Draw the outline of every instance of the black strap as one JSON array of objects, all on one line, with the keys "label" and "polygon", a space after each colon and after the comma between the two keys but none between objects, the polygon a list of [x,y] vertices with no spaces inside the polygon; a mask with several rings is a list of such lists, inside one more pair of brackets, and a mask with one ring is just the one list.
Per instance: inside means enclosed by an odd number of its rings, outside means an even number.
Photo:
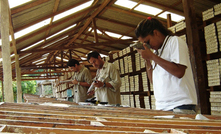
[{"label": "black strap", "polygon": [[[167,42],[170,37],[170,35],[166,38],[166,41],[163,43],[163,45],[162,45],[162,50],[160,54],[158,53],[158,50],[156,50],[157,52],[156,55],[158,55],[160,57],[162,56],[163,51],[167,43]],[[157,64],[154,62],[155,63],[155,66],[154,67],[153,70],[156,68]],[[158,54],[159,54],[159,55]]]}]

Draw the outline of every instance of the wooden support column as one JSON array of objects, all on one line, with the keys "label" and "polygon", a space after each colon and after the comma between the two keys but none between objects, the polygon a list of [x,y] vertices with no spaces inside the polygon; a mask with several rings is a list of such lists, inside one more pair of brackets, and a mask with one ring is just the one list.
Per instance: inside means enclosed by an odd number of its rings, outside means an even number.
[{"label": "wooden support column", "polygon": [[16,74],[17,88],[17,103],[22,103],[22,96],[21,81],[21,68],[19,66],[19,56],[17,53],[15,56],[15,62]]},{"label": "wooden support column", "polygon": [[204,75],[203,66],[202,56],[200,50],[200,43],[198,29],[197,25],[195,12],[194,5],[194,1],[192,0],[182,0],[186,24],[187,43],[188,44],[190,53],[190,57],[193,71],[194,79],[196,87],[198,99],[198,103],[202,114],[210,114],[209,101],[208,93],[206,90],[206,80]]},{"label": "wooden support column", "polygon": [[43,83],[41,81],[41,94],[44,98],[45,96],[45,91]]},{"label": "wooden support column", "polygon": [[72,59],[72,54],[70,49],[69,52],[69,60]]},{"label": "wooden support column", "polygon": [[63,68],[63,52],[65,51],[61,51],[61,65]]},{"label": "wooden support column", "polygon": [[172,14],[167,14],[167,28],[168,28],[172,26],[171,15]]},{"label": "wooden support column", "polygon": [[[4,102],[4,90],[3,81],[1,81],[2,89],[2,102]],[[0,3],[1,3],[1,2],[0,1]]]},{"label": "wooden support column", "polygon": [[11,65],[10,50],[9,32],[9,7],[8,0],[2,0],[0,1],[1,13],[1,31],[2,45],[2,49],[3,67],[3,72],[4,84],[5,102],[12,102],[13,104],[14,100],[12,85],[12,69]]},{"label": "wooden support column", "polygon": [[9,7],[9,28],[12,40],[12,46],[14,51],[15,57],[15,62],[16,74],[17,90],[17,102],[20,103],[22,102],[22,96],[21,81],[21,69],[19,63],[19,56],[17,52],[16,43],[16,41],[14,36],[14,32],[11,16],[11,11]]},{"label": "wooden support column", "polygon": [[97,32],[96,20],[94,19],[91,21],[93,22],[94,30],[94,37],[95,43],[98,43],[98,39]]}]

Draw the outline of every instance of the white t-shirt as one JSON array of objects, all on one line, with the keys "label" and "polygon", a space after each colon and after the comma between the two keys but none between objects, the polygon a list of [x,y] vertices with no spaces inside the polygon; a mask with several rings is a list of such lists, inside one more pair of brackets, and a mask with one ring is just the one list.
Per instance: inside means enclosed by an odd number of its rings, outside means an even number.
[{"label": "white t-shirt", "polygon": [[[197,98],[194,80],[190,62],[188,48],[186,43],[180,38],[176,36],[170,36],[166,44],[162,53],[161,58],[162,58],[168,61],[183,65],[187,67],[184,75],[182,78],[178,78],[168,72],[161,67],[161,66],[157,65],[153,71],[153,77],[152,75],[153,82],[154,94],[156,101],[156,109],[159,110],[170,110],[178,106],[180,106],[186,104],[197,104]],[[162,47],[158,50],[160,55]],[[153,68],[155,63],[153,61]]]}]

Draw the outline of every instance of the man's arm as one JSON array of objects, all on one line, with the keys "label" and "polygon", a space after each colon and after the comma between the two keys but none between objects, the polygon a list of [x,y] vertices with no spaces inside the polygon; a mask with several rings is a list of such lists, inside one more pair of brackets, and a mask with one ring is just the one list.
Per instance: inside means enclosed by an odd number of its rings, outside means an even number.
[{"label": "man's arm", "polygon": [[186,66],[174,63],[175,62],[170,62],[161,58],[156,55],[153,55],[152,58],[153,61],[157,64],[163,68],[168,72],[173,75],[179,78],[182,78],[184,76],[186,68],[187,68]]}]

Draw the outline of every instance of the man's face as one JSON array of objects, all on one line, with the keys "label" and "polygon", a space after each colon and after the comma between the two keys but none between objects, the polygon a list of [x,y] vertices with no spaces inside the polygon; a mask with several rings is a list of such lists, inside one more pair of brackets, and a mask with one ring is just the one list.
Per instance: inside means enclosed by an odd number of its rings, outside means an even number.
[{"label": "man's face", "polygon": [[70,66],[68,67],[69,69],[70,70],[74,72],[77,72],[77,68],[76,64],[74,68],[74,66]]},{"label": "man's face", "polygon": [[92,57],[89,59],[89,63],[93,65],[92,66],[98,69],[101,69],[103,65],[101,61],[101,57],[99,55],[98,58],[99,59]]}]

